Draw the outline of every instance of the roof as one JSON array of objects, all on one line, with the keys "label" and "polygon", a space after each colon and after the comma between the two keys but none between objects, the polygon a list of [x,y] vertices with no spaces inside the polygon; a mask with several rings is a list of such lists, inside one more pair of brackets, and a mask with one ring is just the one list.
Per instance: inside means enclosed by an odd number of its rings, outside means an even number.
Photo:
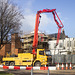
[{"label": "roof", "polygon": [[[48,38],[53,38],[57,39],[57,37],[58,33],[53,33],[55,34],[51,34],[47,35],[50,37]],[[60,39],[65,39],[66,35],[65,37],[65,34],[61,33],[60,35]]]},{"label": "roof", "polygon": [[[34,31],[30,32],[33,33],[34,33]],[[41,33],[39,30],[38,33]]]}]

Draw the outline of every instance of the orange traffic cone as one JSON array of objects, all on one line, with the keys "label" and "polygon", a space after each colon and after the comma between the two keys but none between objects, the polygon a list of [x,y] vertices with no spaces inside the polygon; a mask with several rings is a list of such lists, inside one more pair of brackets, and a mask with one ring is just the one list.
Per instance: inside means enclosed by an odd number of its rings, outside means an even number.
[{"label": "orange traffic cone", "polygon": [[71,62],[70,65],[69,69],[71,70],[72,68]]},{"label": "orange traffic cone", "polygon": [[66,71],[68,68],[68,64],[66,62]]},{"label": "orange traffic cone", "polygon": [[57,70],[61,69],[59,68],[59,64],[58,62],[57,69]]},{"label": "orange traffic cone", "polygon": [[62,62],[62,70],[64,70],[64,66]]}]

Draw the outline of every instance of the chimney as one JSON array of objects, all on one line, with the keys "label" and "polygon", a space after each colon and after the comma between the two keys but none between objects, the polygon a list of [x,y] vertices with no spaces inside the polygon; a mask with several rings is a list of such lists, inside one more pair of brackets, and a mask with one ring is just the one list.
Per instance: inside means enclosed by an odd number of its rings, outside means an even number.
[{"label": "chimney", "polygon": [[18,35],[18,33],[15,33],[11,35],[11,55],[15,55],[15,51],[16,43],[15,45],[16,41],[15,43],[16,38]]},{"label": "chimney", "polygon": [[64,28],[62,31],[62,34],[65,34]]}]

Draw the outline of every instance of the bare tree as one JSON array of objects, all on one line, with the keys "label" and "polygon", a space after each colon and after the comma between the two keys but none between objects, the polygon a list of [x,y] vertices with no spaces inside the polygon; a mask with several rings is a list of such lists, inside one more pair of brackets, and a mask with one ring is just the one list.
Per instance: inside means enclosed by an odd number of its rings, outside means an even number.
[{"label": "bare tree", "polygon": [[2,43],[3,45],[3,41],[7,38],[8,34],[11,34],[11,32],[15,32],[20,30],[20,27],[22,23],[21,24],[21,19],[23,19],[23,17],[18,7],[19,6],[17,6],[9,1],[10,0],[0,0],[0,48]]}]

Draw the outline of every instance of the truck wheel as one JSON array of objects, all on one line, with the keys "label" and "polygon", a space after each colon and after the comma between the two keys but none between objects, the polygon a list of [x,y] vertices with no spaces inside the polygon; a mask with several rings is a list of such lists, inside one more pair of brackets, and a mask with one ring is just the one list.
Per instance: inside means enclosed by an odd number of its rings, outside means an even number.
[{"label": "truck wheel", "polygon": [[9,62],[7,60],[5,63],[6,66],[9,66]]},{"label": "truck wheel", "polygon": [[10,62],[10,66],[14,66],[15,64],[15,62]]},{"label": "truck wheel", "polygon": [[40,62],[36,62],[35,65],[35,66],[39,66],[40,68],[41,64]]}]

